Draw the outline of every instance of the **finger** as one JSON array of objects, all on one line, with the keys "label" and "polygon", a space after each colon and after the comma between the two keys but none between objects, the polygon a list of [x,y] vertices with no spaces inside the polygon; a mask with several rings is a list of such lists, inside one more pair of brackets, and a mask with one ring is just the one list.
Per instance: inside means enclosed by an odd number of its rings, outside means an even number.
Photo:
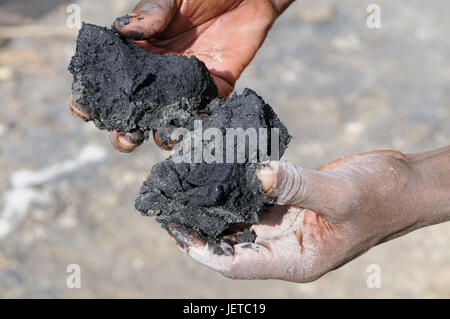
[{"label": "finger", "polygon": [[153,132],[153,137],[156,144],[161,148],[167,151],[171,151],[181,140],[182,136],[180,131],[179,131],[177,126],[170,126]]},{"label": "finger", "polygon": [[[233,84],[231,83],[227,80],[216,75],[212,73],[211,74],[213,79],[218,89],[219,95],[222,98],[226,98],[233,92],[234,88],[234,82]],[[211,69],[210,72],[212,71]]]},{"label": "finger", "polygon": [[232,255],[232,247],[227,242],[223,241],[217,244],[209,244],[195,231],[191,229],[188,229],[173,222],[169,222],[166,227],[168,232],[171,237],[175,239],[179,248],[186,253],[190,254],[189,253],[190,250],[196,248],[202,248],[208,247],[211,251],[213,255]]},{"label": "finger", "polygon": [[302,263],[301,246],[299,241],[300,237],[298,233],[291,232],[281,240],[265,241],[260,240],[255,243],[247,243],[231,246],[225,241],[221,241],[217,244],[208,243],[198,238],[196,234],[188,230],[173,223],[168,225],[169,234],[176,240],[180,249],[190,257],[196,261],[218,272],[227,277],[235,279],[281,279],[299,282],[303,281],[303,270]]},{"label": "finger", "polygon": [[[153,137],[156,144],[161,148],[167,151],[171,151],[178,143],[180,143],[183,137],[183,131],[178,126],[172,125],[171,126],[163,128],[153,132]],[[209,116],[209,114],[204,113],[200,113],[199,115],[203,123],[205,123]]]},{"label": "finger", "polygon": [[[213,245],[207,244],[203,246],[191,247],[186,252],[192,259],[218,272],[227,277],[237,279],[265,279],[271,277],[270,272],[268,269],[273,261],[273,256],[269,250],[265,247],[260,245],[247,243],[249,244],[240,244],[230,247],[232,254],[214,254],[215,247]],[[265,264],[268,268],[264,267]]]},{"label": "finger", "polygon": [[231,269],[233,260],[233,247],[225,241],[221,241],[217,244],[208,243],[202,239],[200,239],[197,233],[191,230],[189,230],[175,223],[168,223],[167,228],[168,232],[176,241],[179,248],[185,253],[193,259],[210,268],[223,274],[229,273]]},{"label": "finger", "polygon": [[90,121],[91,119],[91,111],[89,106],[82,105],[74,101],[73,95],[71,95],[70,98],[70,109],[73,115],[78,118],[86,122]]},{"label": "finger", "polygon": [[117,150],[123,153],[129,153],[142,144],[144,140],[141,131],[136,131],[124,133],[121,133],[117,131],[109,131],[108,134],[109,139],[113,147]]},{"label": "finger", "polygon": [[303,266],[303,257],[301,251],[301,246],[299,242],[299,238],[293,233],[281,240],[267,241],[258,240],[255,244],[242,244],[234,246],[234,258],[231,271],[227,275],[229,277],[237,279],[279,279],[298,282],[302,282],[304,270]]},{"label": "finger", "polygon": [[175,223],[171,222],[167,226],[167,230],[170,236],[175,239],[178,245],[182,249],[187,249],[190,247],[201,247],[205,245],[205,242],[201,239],[199,237],[197,233],[191,230],[189,230]]},{"label": "finger", "polygon": [[350,210],[357,190],[352,178],[348,175],[331,172],[322,172],[302,168],[292,163],[285,162],[279,163],[272,162],[268,167],[256,172],[261,181],[263,190],[268,195],[277,197],[277,205],[292,205],[305,208],[310,209],[320,214],[332,219],[338,218],[345,214]]},{"label": "finger", "polygon": [[292,236],[281,241],[239,244],[232,247],[233,251],[232,255],[228,254],[216,255],[210,245],[196,247],[192,247],[186,252],[190,257],[200,263],[220,273],[229,278],[236,279],[279,279],[302,282],[302,277],[303,269],[302,264],[301,247],[297,238]]},{"label": "finger", "polygon": [[145,40],[156,37],[164,31],[172,20],[177,12],[178,9],[176,0],[142,0],[136,7],[131,14],[118,18],[114,23],[114,27],[119,34],[134,40]]}]

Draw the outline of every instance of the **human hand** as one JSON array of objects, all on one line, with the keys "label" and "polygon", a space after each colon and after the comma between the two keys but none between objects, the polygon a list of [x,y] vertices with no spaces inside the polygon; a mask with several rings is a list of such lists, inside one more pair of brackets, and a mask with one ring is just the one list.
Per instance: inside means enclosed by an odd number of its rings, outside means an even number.
[{"label": "human hand", "polygon": [[237,80],[244,69],[251,61],[262,44],[273,23],[282,10],[280,2],[293,2],[284,0],[149,0],[142,0],[128,17],[115,20],[114,27],[119,33],[134,40],[149,52],[160,54],[180,54],[189,56],[194,55],[206,64],[218,88],[220,96],[225,97],[231,93]]},{"label": "human hand", "polygon": [[[164,54],[180,54],[188,56],[194,55],[205,63],[211,74],[219,91],[220,97],[227,97],[233,90],[235,83],[244,69],[251,61],[262,44],[268,32],[276,18],[293,0],[142,0],[136,7],[130,15],[117,19],[114,24],[116,31],[122,35],[137,41],[139,45],[151,53]],[[122,133],[114,131],[109,133],[110,140],[114,148],[122,152],[131,152],[144,141],[138,132],[130,132]],[[86,121],[90,120],[89,107],[76,104],[71,97],[71,109],[73,114]],[[158,138],[154,138],[159,146]]]},{"label": "human hand", "polygon": [[[403,235],[421,227],[450,220],[450,147],[438,151],[419,155],[407,156],[395,151],[380,151],[348,157],[324,166],[315,171],[304,169],[290,163],[280,163],[278,167],[274,164],[258,173],[265,192],[278,197],[279,206],[271,207],[263,216],[261,222],[250,229],[256,234],[255,244],[235,244],[228,238],[215,245],[207,244],[177,225],[169,225],[169,231],[183,251],[195,260],[231,278],[240,279],[278,279],[296,282],[310,282],[363,254],[374,246]],[[224,251],[222,255],[213,254],[218,245]]]}]

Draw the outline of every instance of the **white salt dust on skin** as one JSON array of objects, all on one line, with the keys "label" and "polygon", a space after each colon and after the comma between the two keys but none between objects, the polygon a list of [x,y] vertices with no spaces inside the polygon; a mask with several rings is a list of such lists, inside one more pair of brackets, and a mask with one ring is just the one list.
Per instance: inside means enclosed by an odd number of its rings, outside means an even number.
[{"label": "white salt dust on skin", "polygon": [[27,217],[30,208],[32,204],[42,204],[49,203],[52,198],[50,193],[44,189],[39,191],[36,187],[44,184],[59,176],[73,172],[88,164],[103,161],[106,156],[106,151],[101,147],[94,145],[89,145],[84,147],[76,158],[67,160],[37,171],[27,170],[18,171],[11,175],[10,180],[12,188],[4,193],[4,206],[0,214],[0,239],[4,238],[12,232],[19,224],[23,220]]},{"label": "white salt dust on skin", "polygon": [[[318,261],[314,253],[318,248],[308,247],[306,254],[302,245],[301,238],[303,226],[303,219],[305,210],[293,207],[275,207],[272,213],[268,214],[269,218],[252,227],[256,235],[255,243],[249,243],[237,244],[232,247],[228,244],[223,243],[219,245],[227,253],[220,255],[214,254],[214,249],[208,244],[197,243],[181,250],[193,259],[210,268],[221,273],[227,277],[235,279],[279,279],[302,282],[311,280],[313,273],[312,268],[316,268],[314,264]],[[314,274],[314,278],[320,274]],[[311,246],[312,242],[307,244]]]}]

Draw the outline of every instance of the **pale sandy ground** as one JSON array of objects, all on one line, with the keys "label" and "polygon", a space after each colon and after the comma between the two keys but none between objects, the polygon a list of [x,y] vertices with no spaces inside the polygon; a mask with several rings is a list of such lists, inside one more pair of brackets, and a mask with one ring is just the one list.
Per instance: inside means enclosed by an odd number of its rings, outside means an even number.
[{"label": "pale sandy ground", "polygon": [[[132,155],[119,154],[111,149],[104,133],[73,118],[68,110],[71,76],[65,69],[74,50],[75,35],[64,30],[67,3],[59,1],[0,1],[0,25],[15,25],[19,19],[42,26],[55,26],[67,34],[61,36],[19,37],[4,43],[0,49],[0,224],[0,297],[116,297],[265,298],[360,297],[364,298],[395,297],[450,297],[450,223],[439,225],[418,231],[374,249],[358,259],[312,283],[296,284],[277,281],[231,281],[190,260],[178,251],[173,241],[151,218],[143,218],[133,210],[134,199],[151,166],[166,156],[149,142]],[[304,0],[295,4],[276,24],[262,49],[240,80],[237,92],[248,86],[258,91],[276,109],[295,137],[285,158],[307,167],[315,167],[344,155],[381,148],[392,148],[407,152],[419,152],[450,144],[450,44],[448,40],[450,3],[446,0],[376,0],[382,9],[382,29],[369,30],[365,25],[367,0]],[[107,26],[132,5],[126,1],[83,1],[79,2],[84,20]],[[82,270],[82,289],[66,288],[66,266],[79,263]],[[382,272],[382,288],[370,289],[366,287],[367,267],[370,263],[380,265]],[[33,9],[21,8],[22,3],[34,4]]]}]

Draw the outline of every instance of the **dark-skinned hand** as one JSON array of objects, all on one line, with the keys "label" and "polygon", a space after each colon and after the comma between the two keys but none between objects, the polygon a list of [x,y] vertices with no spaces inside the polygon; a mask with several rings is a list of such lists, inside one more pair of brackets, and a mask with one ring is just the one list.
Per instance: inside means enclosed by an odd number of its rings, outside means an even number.
[{"label": "dark-skinned hand", "polygon": [[[122,23],[123,19],[116,20],[114,26],[117,32],[124,36],[132,39],[149,52],[160,54],[177,54],[189,56],[194,55],[205,63],[211,74],[219,91],[220,97],[227,97],[233,90],[235,84],[243,70],[251,62],[275,20],[293,0],[142,0],[129,16],[127,24]],[[144,141],[137,132],[120,132],[114,131],[109,133],[109,138],[114,148],[122,152],[131,152]],[[85,121],[90,121],[89,106],[79,105],[71,99],[70,106],[73,114]],[[161,147],[157,132],[154,133],[157,144]]]}]

